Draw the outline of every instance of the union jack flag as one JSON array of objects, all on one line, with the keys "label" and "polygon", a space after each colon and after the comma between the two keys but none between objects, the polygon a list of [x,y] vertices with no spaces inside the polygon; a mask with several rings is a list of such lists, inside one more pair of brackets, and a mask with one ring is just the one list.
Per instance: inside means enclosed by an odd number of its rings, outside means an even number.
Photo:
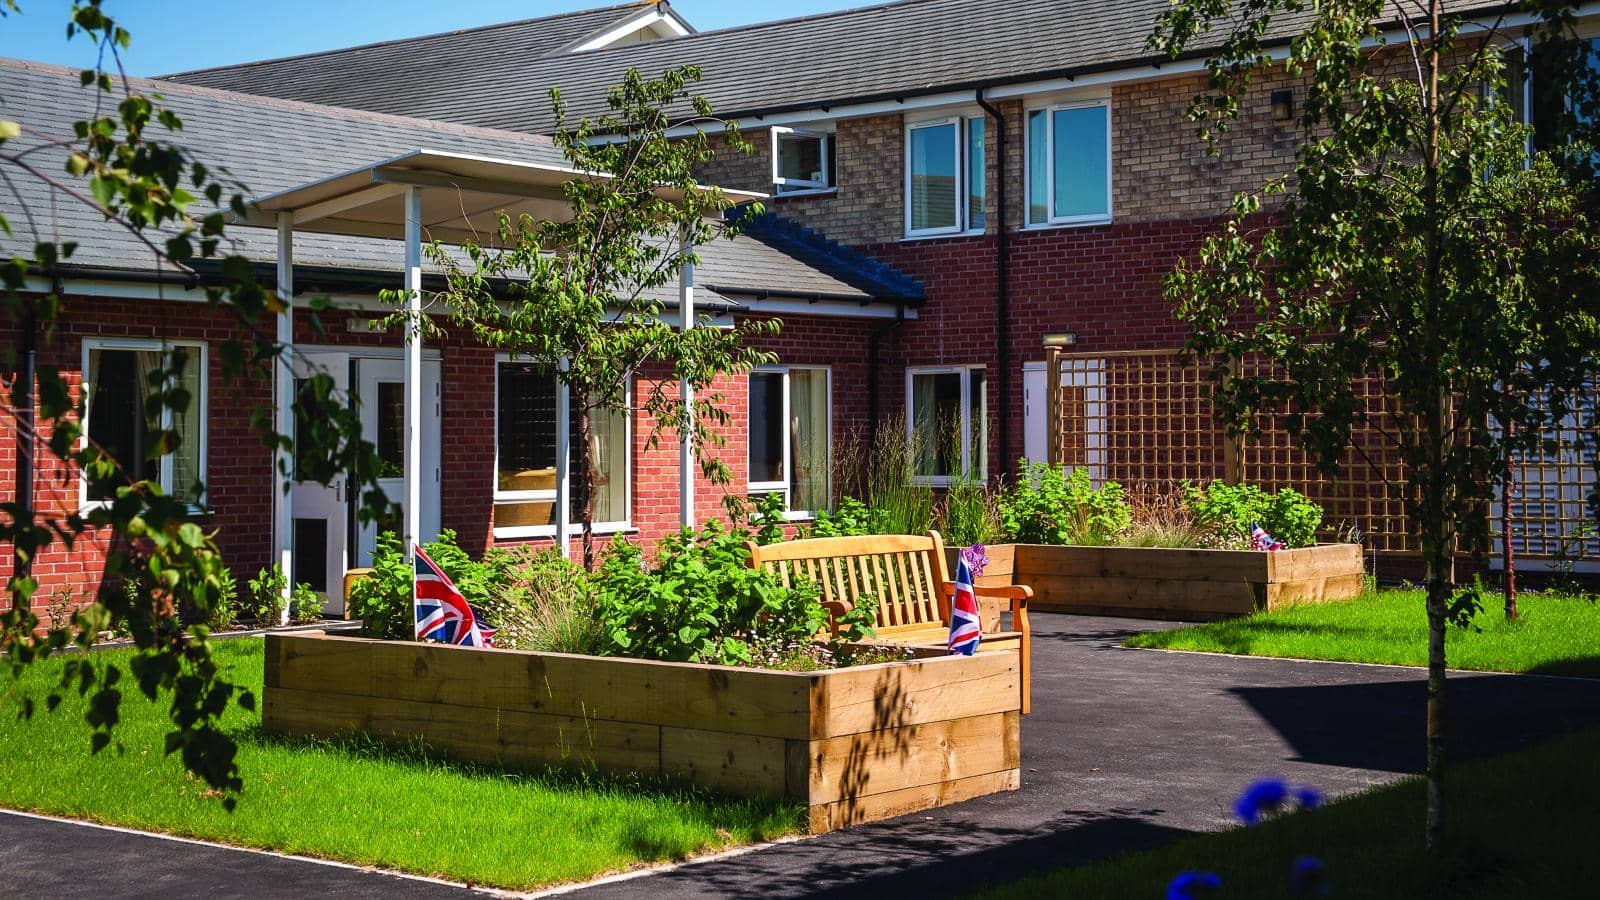
[{"label": "union jack flag", "polygon": [[1251,549],[1259,551],[1276,551],[1286,549],[1286,544],[1276,540],[1258,524],[1253,524],[1251,534]]},{"label": "union jack flag", "polygon": [[480,647],[490,647],[497,629],[489,626],[444,573],[420,548],[414,546],[415,559],[414,598],[415,633],[418,640],[435,640],[454,645]]},{"label": "union jack flag", "polygon": [[949,649],[952,654],[973,655],[977,650],[981,637],[981,620],[978,608],[971,570],[965,558],[960,558],[957,565],[954,592],[951,609],[951,627],[949,639]]}]

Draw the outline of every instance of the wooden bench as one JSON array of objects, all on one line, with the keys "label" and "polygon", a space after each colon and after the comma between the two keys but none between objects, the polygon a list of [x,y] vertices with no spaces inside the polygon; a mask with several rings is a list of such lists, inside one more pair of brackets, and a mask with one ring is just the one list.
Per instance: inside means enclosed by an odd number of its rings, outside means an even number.
[{"label": "wooden bench", "polygon": [[[818,585],[836,631],[839,618],[864,600],[876,603],[875,642],[946,647],[954,583],[949,576],[943,539],[936,531],[924,536],[894,535],[808,539],[763,546],[748,541],[749,566],[771,572],[785,587],[806,579]],[[1026,608],[1033,591],[1023,584],[975,588],[983,611],[984,634],[979,652],[1019,649],[1023,714],[1030,712],[1030,661],[1031,639]],[[986,600],[1008,600],[1012,630],[1000,630],[999,608]]]}]

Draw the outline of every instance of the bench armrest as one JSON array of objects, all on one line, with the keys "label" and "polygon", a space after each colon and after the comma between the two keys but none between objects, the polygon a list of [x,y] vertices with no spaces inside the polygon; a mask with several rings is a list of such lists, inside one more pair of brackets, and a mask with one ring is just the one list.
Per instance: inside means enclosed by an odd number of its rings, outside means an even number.
[{"label": "bench armrest", "polygon": [[836,600],[830,599],[821,601],[822,607],[832,616],[836,618],[845,616],[855,608],[854,604],[848,601]]},{"label": "bench armrest", "polygon": [[[1023,585],[1000,585],[996,586],[974,586],[973,590],[976,596],[1003,599],[1008,599],[1025,604],[1027,600],[1031,599],[1033,593],[1030,587]],[[955,582],[945,582],[942,586],[942,591],[945,597],[953,596],[955,589]]]}]

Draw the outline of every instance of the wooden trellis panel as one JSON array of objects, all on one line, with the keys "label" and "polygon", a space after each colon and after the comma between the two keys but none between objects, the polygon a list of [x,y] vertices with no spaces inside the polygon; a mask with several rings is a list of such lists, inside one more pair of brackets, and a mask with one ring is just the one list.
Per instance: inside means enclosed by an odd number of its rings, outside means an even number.
[{"label": "wooden trellis panel", "polygon": [[[1589,384],[1575,405],[1581,410],[1549,428],[1544,437],[1554,445],[1539,453],[1518,455],[1514,460],[1515,481],[1509,496],[1512,525],[1512,548],[1518,557],[1545,561],[1600,562],[1600,540],[1587,507],[1590,495],[1596,490],[1596,449],[1600,433],[1600,381]],[[1501,511],[1497,503],[1491,518],[1496,550],[1500,548]]]}]

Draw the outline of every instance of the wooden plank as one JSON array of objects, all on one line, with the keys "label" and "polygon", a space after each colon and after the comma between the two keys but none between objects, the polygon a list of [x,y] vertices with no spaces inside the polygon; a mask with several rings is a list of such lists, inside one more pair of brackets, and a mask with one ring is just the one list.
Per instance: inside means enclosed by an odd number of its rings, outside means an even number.
[{"label": "wooden plank", "polygon": [[1200,581],[1247,581],[1266,582],[1268,578],[1268,554],[1263,552],[1218,550],[1018,545],[1016,551],[1013,582],[1033,586],[1039,577],[1084,576],[1166,579],[1177,578]]},{"label": "wooden plank", "polygon": [[1015,732],[1019,712],[1010,711],[881,730],[811,742],[807,801],[812,805],[863,797],[1017,768],[1019,764],[1017,745],[1009,739]]},{"label": "wooden plank", "polygon": [[660,764],[660,729],[655,726],[428,703],[275,688],[264,692],[264,728],[279,733],[326,738],[360,732],[379,740],[402,745],[420,741],[435,752],[477,762],[520,766],[582,764],[617,772],[657,772]]},{"label": "wooden plank", "polygon": [[932,545],[930,537],[925,535],[873,535],[856,537],[816,538],[768,545],[761,548],[762,562],[808,558],[851,558],[879,554],[929,550]]},{"label": "wooden plank", "polygon": [[372,650],[376,643],[365,639],[336,636],[317,633],[273,634],[266,637],[266,654],[277,659],[273,676],[278,686],[291,689],[366,695],[372,692],[374,673]]},{"label": "wooden plank", "polygon": [[1333,544],[1306,548],[1300,548],[1275,552],[1269,555],[1269,581],[1279,582],[1296,581],[1364,573],[1364,560],[1361,546],[1354,544]]},{"label": "wooden plank", "polygon": [[811,833],[820,833],[955,803],[994,793],[1020,789],[1020,768],[931,785],[927,785],[810,807],[808,811],[808,826]]},{"label": "wooden plank", "polygon": [[888,728],[896,728],[1020,708],[1020,663],[1016,653],[1001,652],[860,667],[823,673],[825,702],[814,706],[811,739],[817,740]]},{"label": "wooden plank", "polygon": [[[699,785],[734,794],[784,796],[788,787],[787,743],[805,745],[801,742],[767,737],[664,727],[661,731],[660,765],[662,773],[683,777]],[[795,799],[804,799],[800,793]]]},{"label": "wooden plank", "polygon": [[1353,599],[1361,595],[1365,588],[1365,578],[1364,573],[1298,581],[1279,582],[1266,586],[1266,601],[1269,609],[1276,609],[1299,602],[1329,602]]},{"label": "wooden plank", "polygon": [[1038,578],[1029,583],[1035,592],[1029,607],[1035,610],[1073,612],[1088,607],[1116,609],[1123,606],[1180,611],[1222,612],[1243,615],[1255,610],[1259,601],[1258,592],[1265,586],[1242,582],[1232,582],[1051,576]]},{"label": "wooden plank", "polygon": [[799,738],[810,736],[809,683],[824,673],[792,673],[628,659],[473,649],[435,645],[296,635],[283,638],[292,648],[281,665],[280,678],[286,686],[304,690],[328,690],[322,671],[336,672],[345,683],[365,665],[366,693],[378,697],[543,714]]}]

